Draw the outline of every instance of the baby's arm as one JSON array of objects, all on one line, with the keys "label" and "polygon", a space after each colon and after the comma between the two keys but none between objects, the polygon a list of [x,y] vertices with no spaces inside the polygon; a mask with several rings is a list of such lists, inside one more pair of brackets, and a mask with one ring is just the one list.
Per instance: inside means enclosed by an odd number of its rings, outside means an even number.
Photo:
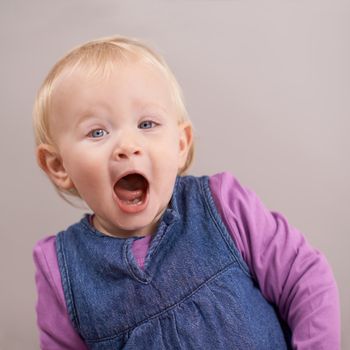
[{"label": "baby's arm", "polygon": [[335,350],[340,349],[340,317],[338,291],[332,272],[324,256],[310,246],[299,232],[288,224],[282,215],[268,211],[254,194],[241,186],[231,175],[226,173],[216,175],[210,178],[210,185],[215,202],[226,225],[243,257],[257,281],[263,294],[267,300],[277,305],[282,318],[287,322],[292,332],[292,343],[294,349],[330,349]]},{"label": "baby's arm", "polygon": [[63,350],[86,350],[87,348],[73,327],[69,320],[64,299],[63,291],[61,285],[61,280],[56,256],[55,245],[55,237],[49,237],[39,242],[34,249],[33,255],[36,268],[36,274],[35,278],[36,282],[38,296],[36,309],[37,313],[37,321],[39,329],[40,341],[40,348],[44,350],[48,349]]}]

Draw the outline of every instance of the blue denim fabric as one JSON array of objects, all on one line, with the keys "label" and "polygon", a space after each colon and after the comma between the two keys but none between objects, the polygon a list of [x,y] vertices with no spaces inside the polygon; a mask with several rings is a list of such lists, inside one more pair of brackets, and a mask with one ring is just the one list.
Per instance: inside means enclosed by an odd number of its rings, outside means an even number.
[{"label": "blue denim fabric", "polygon": [[90,226],[87,217],[57,235],[57,254],[68,312],[77,330],[91,349],[216,349],[274,349],[287,349],[289,345],[273,307],[262,296],[222,221],[213,201],[207,177],[188,177],[177,177],[173,196],[169,207],[164,213],[147,255],[144,270],[140,269],[132,254],[131,247],[135,237],[124,239],[105,236]]}]

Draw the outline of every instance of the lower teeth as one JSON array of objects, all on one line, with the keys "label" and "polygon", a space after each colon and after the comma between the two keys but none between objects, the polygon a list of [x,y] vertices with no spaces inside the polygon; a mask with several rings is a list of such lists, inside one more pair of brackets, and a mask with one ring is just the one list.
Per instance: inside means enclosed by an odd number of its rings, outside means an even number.
[{"label": "lower teeth", "polygon": [[133,199],[135,200],[131,200],[127,201],[128,204],[135,205],[140,203],[142,201],[138,198]]}]

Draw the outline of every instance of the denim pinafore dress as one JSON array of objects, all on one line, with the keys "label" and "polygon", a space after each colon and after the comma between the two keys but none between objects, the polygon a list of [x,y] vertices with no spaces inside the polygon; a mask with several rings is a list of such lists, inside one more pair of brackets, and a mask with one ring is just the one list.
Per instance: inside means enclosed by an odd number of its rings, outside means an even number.
[{"label": "denim pinafore dress", "polygon": [[210,190],[208,177],[197,177],[188,176],[177,178],[171,202],[168,209],[164,213],[145,260],[144,270],[140,268],[134,259],[131,248],[135,237],[124,239],[105,236],[91,226],[87,217],[57,235],[56,244],[58,260],[68,313],[74,326],[90,349],[125,349],[167,350],[194,349],[246,349],[269,350],[288,349],[289,345],[275,310],[263,297],[222,221],[214,203]]}]

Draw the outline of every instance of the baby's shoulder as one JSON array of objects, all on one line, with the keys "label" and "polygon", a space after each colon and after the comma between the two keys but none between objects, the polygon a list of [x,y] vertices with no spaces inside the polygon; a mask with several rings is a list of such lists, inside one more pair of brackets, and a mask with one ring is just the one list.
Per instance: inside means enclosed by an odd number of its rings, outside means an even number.
[{"label": "baby's shoulder", "polygon": [[223,197],[227,199],[233,198],[237,200],[245,200],[255,198],[256,195],[254,191],[244,185],[242,185],[236,176],[229,172],[225,171],[209,176],[209,185],[213,193],[218,197]]},{"label": "baby's shoulder", "polygon": [[38,265],[51,265],[50,263],[53,261],[57,262],[56,251],[56,237],[55,235],[51,235],[39,240],[35,245],[33,251],[33,255],[34,261],[38,267]]},{"label": "baby's shoulder", "polygon": [[34,253],[39,253],[43,251],[47,251],[51,249],[55,246],[55,243],[56,235],[51,235],[43,238],[36,242],[35,246],[34,247]]},{"label": "baby's shoulder", "polygon": [[56,249],[56,236],[48,236],[38,241],[35,246],[33,252],[33,256],[36,272],[36,282],[39,288],[44,291],[54,290],[60,300],[64,300],[60,274],[59,269],[57,258]]}]

